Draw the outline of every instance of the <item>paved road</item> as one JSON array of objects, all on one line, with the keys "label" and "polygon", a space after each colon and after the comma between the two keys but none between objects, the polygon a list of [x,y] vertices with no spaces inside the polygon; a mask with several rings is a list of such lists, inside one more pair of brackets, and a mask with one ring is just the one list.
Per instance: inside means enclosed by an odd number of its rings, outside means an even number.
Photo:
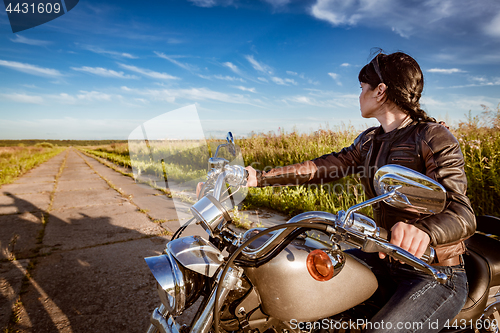
[{"label": "paved road", "polygon": [[[166,233],[175,231],[179,224],[178,218],[172,200],[153,189],[137,184],[130,178],[122,175],[74,149],[70,149],[24,175],[13,184],[1,186],[0,194],[0,330],[6,327],[24,332],[143,332],[149,323],[149,315],[159,301],[155,288],[155,282],[144,261],[144,257],[160,254],[169,238]],[[273,217],[267,220],[273,224],[285,221],[284,217]],[[201,233],[199,227],[193,226],[187,233]]]}]

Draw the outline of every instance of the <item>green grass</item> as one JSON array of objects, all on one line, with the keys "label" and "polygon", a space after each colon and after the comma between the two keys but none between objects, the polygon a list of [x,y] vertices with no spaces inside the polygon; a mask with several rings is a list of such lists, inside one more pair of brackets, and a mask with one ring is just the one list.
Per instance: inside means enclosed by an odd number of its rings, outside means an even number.
[{"label": "green grass", "polygon": [[42,163],[62,152],[66,148],[23,147],[0,147],[0,185],[10,183],[20,176]]},{"label": "green grass", "polygon": [[[500,142],[500,106],[495,110],[487,110],[479,117],[469,117],[466,121],[461,123],[452,131],[459,141],[464,155],[465,169],[468,180],[468,195],[476,215],[486,214],[500,216]],[[282,131],[253,135],[249,138],[236,140],[236,144],[240,147],[245,164],[261,170],[268,168],[292,164],[311,159],[349,146],[361,131],[351,127],[343,127],[335,129],[323,129],[307,134],[301,134],[297,132],[286,133]],[[305,211],[318,210],[332,212],[343,210],[366,199],[357,176],[349,176],[337,182],[318,187],[307,187],[301,186],[293,187],[251,188],[245,202],[246,206],[268,207],[292,216]],[[194,179],[206,174],[206,150],[202,149],[185,150],[181,153],[175,153],[170,146],[166,155],[174,157],[175,163],[164,163],[169,176],[185,180]],[[127,144],[122,143],[96,147],[85,151],[120,165],[129,167],[131,166]],[[152,173],[159,177],[163,174],[162,168],[144,162],[142,169],[147,173]],[[210,151],[214,151],[217,142],[209,140]],[[371,216],[371,209],[369,208],[361,212]],[[158,152],[162,147],[153,147],[153,151]],[[192,170],[186,169],[185,165],[191,166]],[[142,154],[146,157],[146,151],[142,149]]]},{"label": "green grass", "polygon": [[[205,147],[201,147],[195,143],[191,143],[191,146],[185,147],[178,147],[184,143],[176,142],[176,148],[174,144],[157,146],[152,141],[151,146],[151,151],[146,147],[142,147],[135,145],[133,152],[134,169],[139,171],[142,176],[147,175],[151,175],[158,179],[163,179],[165,172],[169,181],[184,182],[203,178],[206,176],[208,151]],[[97,147],[81,148],[82,151],[108,160],[118,165],[130,168],[132,168],[132,163],[130,158],[127,144],[113,144]],[[151,162],[151,153],[156,158],[163,158],[165,162],[160,164]]]},{"label": "green grass", "polygon": [[[254,135],[249,139],[239,140],[235,142],[240,146],[246,164],[260,170],[265,170],[272,167],[288,165],[312,159],[339,150],[351,144],[360,132],[350,125],[334,129],[321,129],[309,134],[300,134],[296,132],[287,133],[283,131]],[[336,182],[320,186],[308,186],[251,188],[245,202],[248,206],[267,207],[274,209],[292,216],[302,212],[315,210],[335,213],[340,210],[345,210],[351,206],[366,200],[359,178],[355,176],[349,176]],[[371,215],[371,207],[361,211],[367,215]]]},{"label": "green grass", "polygon": [[493,111],[488,109],[483,113],[481,117],[471,117],[469,113],[468,121],[461,123],[454,134],[459,140],[464,157],[465,163],[465,169],[468,181],[468,196],[471,201],[474,211],[476,215],[489,215],[500,216],[500,109],[500,105]]}]

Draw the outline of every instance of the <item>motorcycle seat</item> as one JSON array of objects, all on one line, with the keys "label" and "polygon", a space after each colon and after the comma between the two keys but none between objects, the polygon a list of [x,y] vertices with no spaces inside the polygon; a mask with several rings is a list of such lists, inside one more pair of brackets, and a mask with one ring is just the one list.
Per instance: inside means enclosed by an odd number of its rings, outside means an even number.
[{"label": "motorcycle seat", "polygon": [[[476,234],[465,242],[468,248],[473,250],[480,255],[486,260],[490,270],[490,283],[492,287],[500,285],[500,241],[494,238],[481,234]],[[500,235],[500,218],[489,216],[479,216],[477,219],[477,231],[485,234]]]},{"label": "motorcycle seat", "polygon": [[490,272],[489,267],[485,259],[474,251],[469,249],[469,251],[464,256],[465,265],[469,288],[469,292],[465,304],[460,312],[451,322],[463,320],[469,322],[469,320],[476,321],[482,314],[488,299],[490,280]]},{"label": "motorcycle seat", "polygon": [[487,303],[489,291],[490,287],[500,285],[500,241],[482,233],[496,235],[500,234],[500,219],[492,216],[479,216],[477,219],[477,231],[482,232],[475,234],[465,241],[468,250],[464,257],[466,272],[468,280],[469,290],[468,296],[465,304],[462,310],[454,319],[462,320],[462,319],[475,321],[480,317]]},{"label": "motorcycle seat", "polygon": [[492,216],[485,215],[476,217],[477,228],[475,230],[480,231],[486,234],[490,234],[500,236],[500,218]]}]

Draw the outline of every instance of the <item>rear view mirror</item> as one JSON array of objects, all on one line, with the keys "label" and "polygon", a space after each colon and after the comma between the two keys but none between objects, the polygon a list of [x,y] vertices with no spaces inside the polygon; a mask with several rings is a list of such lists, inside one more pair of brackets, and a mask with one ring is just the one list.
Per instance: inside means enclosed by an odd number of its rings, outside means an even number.
[{"label": "rear view mirror", "polygon": [[377,195],[385,194],[397,187],[396,194],[390,198],[383,201],[392,206],[410,212],[428,214],[434,214],[439,213],[444,209],[446,202],[446,191],[443,186],[436,181],[426,176],[411,169],[398,165],[389,164],[382,167],[376,172],[374,179],[374,187]]},{"label": "rear view mirror", "polygon": [[236,152],[234,138],[231,132],[228,132],[226,137],[227,145],[229,152],[234,156],[236,156]]}]

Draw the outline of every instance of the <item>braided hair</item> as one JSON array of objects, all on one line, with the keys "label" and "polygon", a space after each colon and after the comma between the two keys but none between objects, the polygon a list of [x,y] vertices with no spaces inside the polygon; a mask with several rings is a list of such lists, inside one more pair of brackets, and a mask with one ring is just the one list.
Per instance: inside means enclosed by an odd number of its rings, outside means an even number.
[{"label": "braided hair", "polygon": [[387,86],[386,92],[387,98],[394,103],[414,120],[426,122],[436,122],[436,120],[428,115],[420,106],[420,99],[423,89],[424,81],[422,72],[417,62],[410,56],[401,52],[397,52],[388,55],[380,53],[368,64],[363,67],[358,76],[359,82],[368,83],[373,90],[382,82]]}]

